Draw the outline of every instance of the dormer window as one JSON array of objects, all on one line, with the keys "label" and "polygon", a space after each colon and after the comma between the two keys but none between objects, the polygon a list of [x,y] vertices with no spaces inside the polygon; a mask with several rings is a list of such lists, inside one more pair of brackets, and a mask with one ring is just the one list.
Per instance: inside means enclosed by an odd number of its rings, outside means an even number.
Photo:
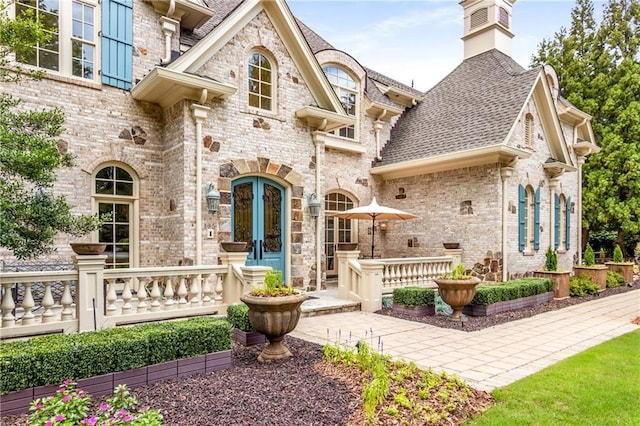
[{"label": "dormer window", "polygon": [[473,29],[478,27],[488,22],[488,9],[486,8],[482,8],[472,13],[470,19],[470,29]]},{"label": "dormer window", "polygon": [[508,11],[505,8],[501,7],[499,9],[499,23],[504,26],[504,27],[509,28],[509,15]]},{"label": "dormer window", "polygon": [[[335,66],[324,66],[323,70],[327,78],[333,87],[346,113],[351,116],[356,116],[357,106],[357,85],[355,80],[342,68]],[[355,139],[355,125],[350,125],[331,132],[335,135],[351,139]]]},{"label": "dormer window", "polygon": [[248,102],[249,106],[270,111],[273,109],[273,75],[272,64],[263,53],[253,53],[250,57],[248,63]]}]

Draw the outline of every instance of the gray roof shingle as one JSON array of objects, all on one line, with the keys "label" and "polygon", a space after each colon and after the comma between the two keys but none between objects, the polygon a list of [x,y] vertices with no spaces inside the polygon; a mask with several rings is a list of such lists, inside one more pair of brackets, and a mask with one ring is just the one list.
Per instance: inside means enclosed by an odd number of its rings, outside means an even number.
[{"label": "gray roof shingle", "polygon": [[407,161],[421,159],[490,146],[502,143],[513,125],[532,88],[540,69],[525,70],[511,58],[498,50],[493,49],[465,60],[447,76],[425,94],[421,103],[405,112],[392,130],[390,140],[383,149],[382,159],[376,166],[392,164]]}]

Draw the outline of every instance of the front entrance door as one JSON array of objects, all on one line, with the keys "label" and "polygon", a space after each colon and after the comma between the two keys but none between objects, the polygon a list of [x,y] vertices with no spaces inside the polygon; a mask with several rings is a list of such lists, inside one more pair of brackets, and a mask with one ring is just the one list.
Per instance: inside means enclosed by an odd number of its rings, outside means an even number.
[{"label": "front entrance door", "polygon": [[285,239],[284,228],[284,188],[280,185],[263,177],[246,177],[234,181],[232,185],[232,219],[233,241],[246,241],[249,253],[246,263],[247,266],[257,265],[270,266],[275,270],[281,270],[285,280],[284,243]]},{"label": "front entrance door", "polygon": [[352,243],[355,236],[351,219],[345,219],[332,217],[331,214],[350,209],[354,207],[354,201],[346,194],[334,192],[330,193],[325,196],[325,208],[326,212],[325,219],[325,247],[326,269],[327,275],[332,276],[337,275],[337,260],[335,252],[339,243]]}]

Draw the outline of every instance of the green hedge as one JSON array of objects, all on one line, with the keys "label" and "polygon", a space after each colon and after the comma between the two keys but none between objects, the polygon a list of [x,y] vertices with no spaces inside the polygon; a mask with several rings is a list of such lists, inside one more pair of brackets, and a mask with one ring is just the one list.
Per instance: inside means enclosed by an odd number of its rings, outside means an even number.
[{"label": "green hedge", "polygon": [[246,304],[242,303],[228,306],[227,311],[227,320],[231,325],[232,327],[245,332],[250,332],[255,331],[250,321],[248,313],[249,309]]},{"label": "green hedge", "polygon": [[71,378],[75,380],[118,371],[124,371],[149,365],[231,349],[231,325],[226,321],[209,317],[201,317],[180,321],[148,324],[67,335],[59,334],[36,337],[29,340],[0,343],[0,394],[37,386],[57,384]]},{"label": "green hedge", "polygon": [[498,284],[480,285],[476,287],[476,293],[471,304],[488,306],[494,303],[526,297],[553,291],[553,284],[551,280],[546,278],[525,278],[514,280]]},{"label": "green hedge", "polygon": [[393,292],[393,304],[403,305],[409,307],[426,306],[435,304],[435,291],[433,288],[413,287],[405,287],[403,288],[396,288]]}]

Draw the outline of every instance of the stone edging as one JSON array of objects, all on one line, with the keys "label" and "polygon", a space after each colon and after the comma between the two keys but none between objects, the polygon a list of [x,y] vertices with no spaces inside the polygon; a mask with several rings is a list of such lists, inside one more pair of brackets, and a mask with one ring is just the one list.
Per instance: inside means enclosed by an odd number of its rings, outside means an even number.
[{"label": "stone edging", "polygon": [[551,301],[554,297],[554,292],[548,292],[540,294],[506,301],[503,301],[488,305],[468,305],[463,308],[463,314],[470,316],[486,316],[517,309],[533,306]]}]

